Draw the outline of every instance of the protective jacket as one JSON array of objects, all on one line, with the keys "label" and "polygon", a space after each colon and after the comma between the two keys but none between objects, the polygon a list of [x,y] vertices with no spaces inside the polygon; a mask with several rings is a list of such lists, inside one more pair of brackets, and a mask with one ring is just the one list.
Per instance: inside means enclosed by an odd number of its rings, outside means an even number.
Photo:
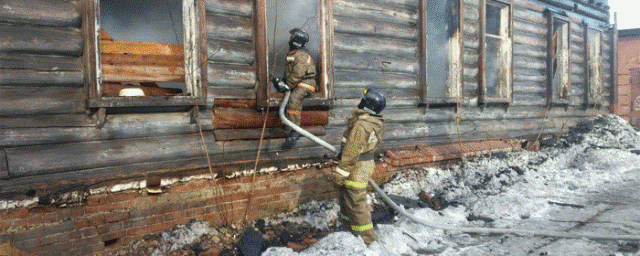
[{"label": "protective jacket", "polygon": [[382,118],[374,116],[361,109],[357,109],[352,112],[352,115],[347,124],[347,128],[343,134],[341,149],[341,158],[338,164],[339,168],[347,172],[352,173],[356,168],[356,163],[360,160],[373,160],[373,150],[381,143],[384,136],[384,122]]},{"label": "protective jacket", "polygon": [[302,49],[296,49],[288,52],[286,59],[285,72],[284,79],[288,86],[293,89],[298,86],[302,86],[309,90],[309,91],[314,92],[317,90],[315,79],[316,75],[316,68],[315,63],[309,53]]},{"label": "protective jacket", "polygon": [[339,191],[340,216],[344,226],[350,229],[353,234],[362,237],[365,243],[369,244],[375,241],[375,237],[371,218],[371,214],[367,206],[366,193],[366,187],[375,167],[373,156],[373,152],[382,141],[384,134],[384,122],[381,117],[374,116],[360,109],[353,111],[352,116],[348,121],[348,126],[343,136],[341,155],[336,171],[345,178],[344,184],[340,184]]}]

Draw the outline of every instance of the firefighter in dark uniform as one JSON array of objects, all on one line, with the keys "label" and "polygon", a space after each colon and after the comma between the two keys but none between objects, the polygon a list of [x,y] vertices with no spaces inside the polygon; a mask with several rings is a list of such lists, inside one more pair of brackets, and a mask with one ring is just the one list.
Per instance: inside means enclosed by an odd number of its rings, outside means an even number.
[{"label": "firefighter in dark uniform", "polygon": [[[292,90],[289,102],[286,107],[286,117],[295,124],[300,126],[301,122],[302,100],[310,96],[317,90],[316,81],[316,69],[315,62],[304,45],[310,40],[308,34],[300,28],[295,28],[289,31],[290,35],[289,45],[290,49],[286,58],[286,64],[284,74],[284,78],[280,79],[274,77],[272,81],[277,91],[282,92]],[[300,137],[300,134],[294,130],[287,127],[285,131],[287,137],[282,147],[285,150],[292,148]]]},{"label": "firefighter in dark uniform", "polygon": [[340,152],[338,156],[338,164],[332,172],[330,177],[338,188],[339,192],[340,216],[343,226],[347,228],[356,236],[360,236],[368,246],[376,239],[371,218],[371,214],[367,205],[366,197],[368,182],[374,170],[374,151],[384,138],[384,121],[380,113],[385,107],[386,101],[382,93],[375,89],[366,89],[357,109],[353,111],[348,121],[346,130],[343,135]]}]

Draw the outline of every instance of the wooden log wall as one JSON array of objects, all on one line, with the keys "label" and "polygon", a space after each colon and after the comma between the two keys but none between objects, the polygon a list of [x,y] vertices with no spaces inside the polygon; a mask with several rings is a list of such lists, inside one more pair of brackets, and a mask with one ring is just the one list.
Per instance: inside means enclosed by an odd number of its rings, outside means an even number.
[{"label": "wooden log wall", "polygon": [[[399,145],[416,142],[455,141],[459,138],[463,140],[492,137],[535,137],[540,133],[560,133],[569,126],[594,115],[603,110],[585,109],[584,101],[585,89],[584,73],[586,64],[582,22],[580,15],[571,14],[572,62],[572,94],[570,106],[547,108],[546,75],[547,34],[548,26],[544,10],[549,7],[523,0],[514,0],[513,33],[513,101],[508,106],[500,105],[477,106],[473,104],[464,104],[458,113],[452,106],[430,106],[425,110],[417,104],[419,87],[416,70],[419,64],[416,59],[418,42],[418,18],[413,10],[419,5],[418,1],[335,0],[334,5],[334,88],[336,100],[330,116],[325,138],[333,143],[338,143],[346,120],[357,103],[362,89],[366,87],[378,87],[387,95],[387,108],[383,113],[387,123],[387,145]],[[466,102],[472,102],[478,98],[480,18],[480,0],[462,0],[463,29],[463,95]],[[454,121],[459,114],[461,121],[458,126]]]},{"label": "wooden log wall", "polygon": [[255,99],[256,73],[256,59],[254,33],[254,0],[246,0],[231,1],[227,0],[206,0],[206,15],[208,78],[209,83],[208,96],[217,99]]},{"label": "wooden log wall", "polygon": [[[14,122],[16,117],[24,119],[44,115],[57,115],[64,119],[72,119],[79,114],[85,112],[85,101],[82,88],[84,76],[82,59],[83,49],[83,41],[81,33],[81,3],[77,1],[44,0],[40,1],[9,0],[0,2],[0,63],[0,116],[9,121],[0,125],[4,127]],[[40,125],[49,126],[51,122],[41,122]]]},{"label": "wooden log wall", "polygon": [[[30,182],[44,186],[52,180],[60,184],[76,178],[97,181],[111,178],[111,174],[126,177],[160,169],[203,168],[208,164],[203,154],[203,140],[214,163],[222,165],[240,162],[245,170],[252,168],[259,142],[264,114],[256,109],[257,56],[254,23],[254,0],[205,0],[206,20],[208,99],[214,99],[212,130],[200,137],[198,125],[192,121],[192,113],[179,109],[146,111],[141,109],[111,109],[95,114],[87,111],[82,55],[81,1],[63,0],[44,0],[40,1],[8,0],[0,2],[0,38],[11,38],[0,44],[0,167],[0,184],[2,188],[28,189]],[[374,87],[383,91],[388,99],[384,114],[387,124],[385,147],[486,138],[517,137],[535,137],[539,134],[558,133],[570,126],[604,111],[595,107],[585,108],[587,62],[582,21],[580,14],[571,14],[572,94],[570,106],[546,107],[546,48],[547,20],[543,13],[546,7],[539,1],[514,0],[513,102],[507,105],[486,105],[463,104],[458,110],[454,105],[422,106],[420,91],[419,0],[332,0],[332,31],[333,106],[328,112],[312,109],[303,110],[303,126],[334,145],[339,144],[346,122],[365,88]],[[463,96],[468,103],[478,98],[480,18],[479,9],[482,0],[462,0],[463,26]],[[267,120],[266,140],[262,147],[264,159],[275,160],[321,158],[327,151],[302,138],[294,151],[282,152],[279,147],[283,140],[282,126],[272,108]],[[607,96],[613,91],[610,82],[612,37],[605,31],[603,35],[603,82]]]}]

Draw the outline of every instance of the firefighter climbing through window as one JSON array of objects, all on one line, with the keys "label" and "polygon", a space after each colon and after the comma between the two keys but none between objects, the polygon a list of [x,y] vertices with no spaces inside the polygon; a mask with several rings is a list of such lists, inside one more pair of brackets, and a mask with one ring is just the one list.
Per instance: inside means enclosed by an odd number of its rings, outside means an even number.
[{"label": "firefighter climbing through window", "polygon": [[361,236],[367,246],[377,239],[374,234],[372,221],[366,198],[368,181],[373,173],[375,165],[374,160],[374,151],[382,141],[384,134],[384,121],[380,113],[385,107],[386,101],[383,95],[376,89],[366,89],[357,109],[353,111],[348,121],[346,130],[343,135],[340,152],[337,157],[338,164],[329,176],[338,188],[339,192],[340,216],[343,226],[349,229],[355,236]]},{"label": "firefighter climbing through window", "polygon": [[[299,127],[301,123],[302,101],[303,99],[311,96],[317,89],[315,78],[316,76],[316,71],[315,62],[304,45],[309,41],[309,36],[303,29],[295,28],[289,31],[290,35],[289,46],[290,49],[287,55],[285,69],[283,79],[272,77],[272,82],[277,91],[281,93],[287,91],[292,90],[290,100],[286,107],[286,117]],[[287,150],[293,148],[300,137],[299,133],[286,126],[285,131],[287,137],[281,148]]]}]

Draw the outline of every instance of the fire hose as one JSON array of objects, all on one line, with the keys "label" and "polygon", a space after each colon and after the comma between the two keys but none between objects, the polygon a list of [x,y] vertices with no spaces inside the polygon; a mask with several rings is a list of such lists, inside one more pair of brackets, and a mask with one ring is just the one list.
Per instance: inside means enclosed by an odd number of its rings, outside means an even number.
[{"label": "fire hose", "polygon": [[[402,215],[414,222],[425,226],[429,228],[453,232],[480,234],[511,234],[523,236],[536,236],[562,238],[570,238],[574,239],[581,238],[585,238],[595,240],[625,240],[640,241],[640,235],[610,235],[590,233],[573,233],[549,231],[522,230],[501,228],[459,227],[448,225],[435,225],[418,218],[407,212],[404,208],[400,207],[384,193],[384,192],[372,179],[368,179],[368,183],[382,198],[389,206]],[[332,145],[303,129],[286,118],[285,114],[285,108],[290,96],[290,91],[286,91],[279,109],[279,115],[283,124],[293,129],[305,137],[322,146],[332,152],[337,154],[338,150]]]}]

